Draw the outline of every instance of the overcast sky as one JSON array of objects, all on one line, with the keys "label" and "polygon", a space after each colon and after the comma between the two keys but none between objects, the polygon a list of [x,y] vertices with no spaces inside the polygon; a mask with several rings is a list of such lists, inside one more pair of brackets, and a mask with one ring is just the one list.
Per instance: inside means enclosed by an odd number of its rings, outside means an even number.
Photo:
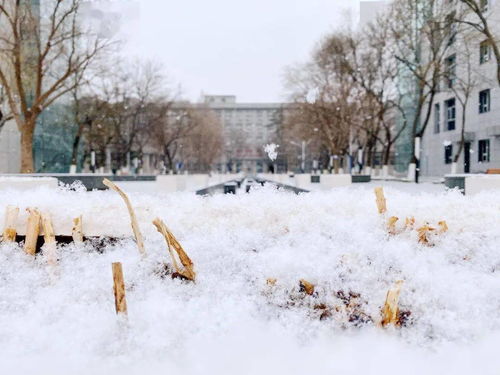
[{"label": "overcast sky", "polygon": [[346,21],[346,12],[350,12],[352,18],[357,18],[359,0],[135,0],[135,6],[130,8],[122,27],[129,40],[126,50],[128,55],[137,55],[161,61],[172,82],[182,85],[184,94],[188,99],[197,100],[202,92],[208,94],[235,94],[240,102],[261,102],[286,100],[283,89],[283,74],[285,66],[306,60],[315,44],[323,35]]}]

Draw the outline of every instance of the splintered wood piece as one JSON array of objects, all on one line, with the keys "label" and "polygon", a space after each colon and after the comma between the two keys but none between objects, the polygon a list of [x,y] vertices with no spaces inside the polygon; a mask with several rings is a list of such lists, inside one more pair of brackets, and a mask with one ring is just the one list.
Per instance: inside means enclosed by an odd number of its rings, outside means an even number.
[{"label": "splintered wood piece", "polygon": [[118,186],[108,179],[104,179],[103,182],[104,185],[117,192],[122,197],[126,204],[131,220],[131,224],[136,241],[139,251],[142,256],[146,254],[142,235],[139,228],[135,213],[128,197]]},{"label": "splintered wood piece", "polygon": [[127,315],[127,308],[125,292],[125,287],[123,273],[122,268],[122,264],[119,262],[113,262],[112,265],[113,282],[113,286],[115,301],[115,309],[117,314],[122,314]]},{"label": "splintered wood piece", "polygon": [[420,226],[417,230],[418,234],[418,242],[426,245],[430,245],[429,239],[428,236],[429,233],[435,230],[435,228],[431,227],[426,223],[421,228]]},{"label": "splintered wood piece", "polygon": [[374,190],[376,197],[376,202],[379,214],[385,213],[387,209],[386,206],[386,200],[384,196],[383,188],[381,187],[376,187]]},{"label": "splintered wood piece", "polygon": [[396,234],[396,222],[399,220],[398,217],[393,216],[388,219],[387,227],[389,234],[393,235]]},{"label": "splintered wood piece", "polygon": [[56,242],[55,235],[50,214],[43,212],[41,216],[42,227],[44,234],[44,241],[43,252],[46,256],[49,264],[54,266],[57,262],[56,246]]},{"label": "splintered wood piece", "polygon": [[276,285],[277,279],[275,278],[269,278],[266,280],[266,284],[270,286],[272,286]]},{"label": "splintered wood piece", "polygon": [[443,233],[448,231],[448,227],[446,221],[442,220],[444,221],[439,221],[438,223],[439,229],[439,233]]},{"label": "splintered wood piece", "polygon": [[27,210],[29,214],[27,222],[26,236],[25,241],[24,250],[27,254],[31,255],[35,255],[36,250],[36,246],[40,230],[40,212],[35,208],[28,208]]},{"label": "splintered wood piece", "polygon": [[20,208],[8,205],[6,209],[5,218],[5,222],[2,240],[5,242],[11,242],[15,241],[16,235],[17,233],[16,228],[16,224]]},{"label": "splintered wood piece", "polygon": [[82,217],[81,215],[78,217],[73,219],[72,236],[73,240],[75,244],[79,244],[83,243],[83,236],[82,221]]},{"label": "splintered wood piece", "polygon": [[313,295],[315,288],[314,284],[313,284],[309,282],[304,279],[300,279],[299,282],[300,290],[305,292],[305,293],[309,295]]},{"label": "splintered wood piece", "polygon": [[413,229],[415,223],[415,219],[412,215],[412,217],[406,217],[405,222],[405,229]]},{"label": "splintered wood piece", "polygon": [[382,309],[382,318],[381,325],[384,327],[390,324],[394,325],[398,322],[399,308],[398,306],[401,287],[404,281],[400,280],[395,283],[395,284],[387,293],[386,300],[383,308]]},{"label": "splintered wood piece", "polygon": [[[180,276],[184,277],[189,280],[194,281],[196,274],[194,271],[194,265],[193,263],[180,244],[170,230],[166,226],[164,222],[160,219],[156,218],[153,223],[157,229],[164,237],[167,243],[168,250],[172,259],[173,265],[176,271]],[[176,258],[172,250],[173,247],[178,256],[180,261],[184,268],[181,270],[176,260]]]}]

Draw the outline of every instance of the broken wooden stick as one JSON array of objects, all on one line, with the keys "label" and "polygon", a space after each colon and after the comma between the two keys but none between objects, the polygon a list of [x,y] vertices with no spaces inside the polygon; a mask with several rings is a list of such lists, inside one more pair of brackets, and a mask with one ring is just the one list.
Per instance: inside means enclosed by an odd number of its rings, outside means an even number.
[{"label": "broken wooden stick", "polygon": [[381,187],[376,187],[374,190],[376,197],[376,202],[379,214],[381,214],[385,213],[387,209],[386,204],[386,200],[384,196],[383,188]]},{"label": "broken wooden stick", "polygon": [[48,264],[53,266],[57,264],[56,243],[55,235],[50,214],[44,212],[41,216],[42,227],[44,234],[44,238],[43,253],[47,258]]},{"label": "broken wooden stick", "polygon": [[438,223],[439,229],[439,233],[441,234],[448,231],[448,227],[446,221],[442,220],[444,221],[439,221]]},{"label": "broken wooden stick", "polygon": [[394,235],[396,234],[396,222],[399,220],[398,217],[393,216],[389,218],[387,224],[387,229],[389,234]]},{"label": "broken wooden stick", "polygon": [[417,227],[418,237],[418,242],[429,246],[431,245],[428,235],[433,231],[436,229],[430,226],[427,223],[422,226],[418,228]]},{"label": "broken wooden stick", "polygon": [[83,236],[82,221],[82,217],[81,215],[78,217],[73,219],[72,235],[73,241],[75,244],[79,244],[83,243]]},{"label": "broken wooden stick", "polygon": [[4,242],[14,242],[17,234],[16,228],[16,224],[20,208],[8,205],[6,209],[5,218],[5,222],[2,240]]},{"label": "broken wooden stick", "polygon": [[122,268],[122,264],[119,262],[112,263],[113,284],[113,288],[115,300],[115,306],[116,314],[120,314],[127,315],[127,307],[125,293],[125,287],[123,273]]},{"label": "broken wooden stick", "polygon": [[299,281],[300,291],[302,291],[309,295],[313,295],[314,293],[315,288],[314,284],[313,284],[309,282],[304,279],[302,279]]},{"label": "broken wooden stick", "polygon": [[[164,222],[160,219],[156,218],[153,223],[157,229],[164,237],[167,243],[169,253],[172,259],[173,265],[175,270],[178,275],[194,282],[196,274],[194,271],[194,267],[193,263],[180,244],[170,230],[166,226]],[[184,269],[181,269],[178,264],[175,256],[172,250],[172,248],[175,250]]]},{"label": "broken wooden stick", "polygon": [[36,246],[40,230],[40,215],[39,211],[35,208],[28,208],[27,210],[29,214],[27,222],[26,236],[24,250],[27,254],[31,255],[35,255],[36,251]]},{"label": "broken wooden stick", "polygon": [[390,324],[396,325],[398,321],[399,313],[399,308],[398,306],[400,293],[403,282],[402,280],[398,280],[395,284],[387,293],[386,300],[384,305],[382,309],[382,316],[381,325],[384,327]]},{"label": "broken wooden stick", "polygon": [[413,229],[413,228],[415,224],[415,219],[412,215],[411,217],[406,217],[405,222],[405,229]]},{"label": "broken wooden stick", "polygon": [[145,255],[146,253],[145,249],[142,235],[140,231],[136,216],[129,199],[127,195],[115,184],[111,181],[107,179],[103,179],[103,184],[113,190],[120,194],[126,204],[131,220],[131,224],[136,241],[139,251],[141,255]]},{"label": "broken wooden stick", "polygon": [[267,278],[266,283],[269,286],[275,286],[277,282],[277,279],[275,278]]}]

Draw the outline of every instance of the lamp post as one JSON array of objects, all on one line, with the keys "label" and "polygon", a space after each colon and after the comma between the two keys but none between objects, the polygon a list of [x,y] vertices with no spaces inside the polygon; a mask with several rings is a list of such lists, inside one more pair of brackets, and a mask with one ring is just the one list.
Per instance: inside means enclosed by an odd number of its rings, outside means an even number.
[{"label": "lamp post", "polygon": [[305,163],[306,151],[306,147],[311,141],[311,139],[307,140],[309,141],[302,140],[300,144],[296,142],[292,141],[290,141],[291,144],[296,146],[301,147],[301,158],[300,156],[301,162],[301,173],[304,173],[305,171]]},{"label": "lamp post", "polygon": [[[306,141],[307,140],[302,140],[300,144],[296,142],[292,141],[290,141],[291,144],[301,148],[301,173],[305,173],[305,166],[306,150],[306,146],[309,145],[312,140],[312,138],[311,138]],[[318,127],[313,129],[315,133],[319,131]]]}]

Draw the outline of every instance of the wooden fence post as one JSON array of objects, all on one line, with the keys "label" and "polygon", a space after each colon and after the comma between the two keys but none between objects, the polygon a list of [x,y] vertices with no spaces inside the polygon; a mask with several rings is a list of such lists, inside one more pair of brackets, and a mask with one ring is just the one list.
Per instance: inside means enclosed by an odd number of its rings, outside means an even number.
[{"label": "wooden fence post", "polygon": [[3,234],[3,239],[2,237],[3,242],[11,242],[15,241],[16,236],[17,232],[16,231],[16,224],[19,212],[19,208],[12,206],[7,206],[6,210],[5,219],[5,224]]},{"label": "wooden fence post", "polygon": [[27,210],[29,214],[27,222],[26,236],[24,249],[27,254],[35,256],[36,251],[36,246],[40,230],[40,215],[39,211],[35,208],[35,209],[28,208]]},{"label": "wooden fence post", "polygon": [[112,263],[113,283],[114,283],[113,287],[115,300],[115,309],[117,314],[122,314],[126,316],[127,314],[127,307],[125,293],[125,287],[122,268],[122,264],[119,262]]}]

